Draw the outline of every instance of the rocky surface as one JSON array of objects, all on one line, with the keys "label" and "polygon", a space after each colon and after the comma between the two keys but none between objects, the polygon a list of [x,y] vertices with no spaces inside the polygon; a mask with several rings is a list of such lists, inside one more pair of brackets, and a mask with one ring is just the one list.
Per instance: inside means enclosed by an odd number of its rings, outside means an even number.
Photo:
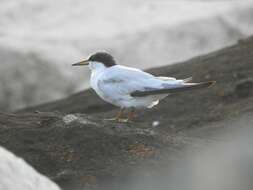
[{"label": "rocky surface", "polygon": [[[212,189],[236,189],[236,185],[222,182],[231,181],[235,183],[234,179],[242,179],[236,175],[231,176],[223,173],[229,168],[230,174],[236,173],[232,166],[237,165],[236,169],[246,168],[252,164],[252,155],[249,147],[244,145],[250,143],[234,139],[252,139],[252,132],[251,128],[253,104],[252,105],[253,93],[252,77],[253,73],[253,37],[239,41],[236,45],[205,55],[192,59],[186,62],[149,70],[153,74],[183,78],[193,76],[194,81],[211,80],[217,80],[216,85],[210,88],[187,93],[173,94],[164,100],[153,109],[139,112],[136,121],[126,124],[106,121],[102,118],[112,117],[118,111],[113,107],[103,102],[90,90],[79,93],[62,100],[8,114],[0,113],[0,144],[23,158],[39,171],[52,179],[64,189],[162,189],[167,186],[173,189],[205,189],[211,185]],[[250,172],[242,170],[242,176],[252,176]],[[219,178],[218,184],[216,178],[209,177],[222,175],[223,178]],[[251,187],[250,179],[245,184]],[[244,151],[242,152],[234,152],[229,150]],[[220,149],[216,149],[218,141]],[[220,163],[216,164],[218,156]],[[240,160],[236,155],[241,155]],[[238,184],[245,181],[239,180]],[[224,145],[224,141],[229,143]],[[185,163],[182,159],[186,159]]]}]

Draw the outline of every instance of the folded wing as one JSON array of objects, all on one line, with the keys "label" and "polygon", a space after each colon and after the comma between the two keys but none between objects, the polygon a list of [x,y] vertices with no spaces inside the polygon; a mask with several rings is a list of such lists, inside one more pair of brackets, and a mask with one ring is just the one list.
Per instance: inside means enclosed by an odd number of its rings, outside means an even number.
[{"label": "folded wing", "polygon": [[138,90],[140,91],[144,91],[147,89],[161,89],[163,88],[162,84],[166,82],[157,78],[154,76],[150,74],[137,69],[118,65],[113,67],[112,67],[109,71],[102,76],[104,77],[100,77],[100,81],[98,82],[98,86],[100,90],[104,92],[106,96],[110,96],[113,94],[114,96],[119,95],[129,95],[133,92]]},{"label": "folded wing", "polygon": [[118,65],[113,67],[102,77],[98,83],[98,86],[105,96],[112,96],[113,93],[115,99],[121,98],[122,95],[129,95],[133,97],[142,97],[151,95],[166,94],[185,91],[190,90],[198,89],[207,87],[213,84],[215,82],[211,81],[198,83],[189,83],[190,78],[179,80],[169,77],[157,77],[143,71],[136,69],[128,67]]},{"label": "folded wing", "polygon": [[183,83],[176,85],[167,85],[169,86],[162,88],[164,89],[147,89],[143,91],[138,90],[131,93],[131,96],[136,97],[143,97],[151,95],[166,94],[181,92],[192,90],[194,90],[208,87],[214,84],[216,82],[212,81],[207,81],[209,82],[191,83]]}]

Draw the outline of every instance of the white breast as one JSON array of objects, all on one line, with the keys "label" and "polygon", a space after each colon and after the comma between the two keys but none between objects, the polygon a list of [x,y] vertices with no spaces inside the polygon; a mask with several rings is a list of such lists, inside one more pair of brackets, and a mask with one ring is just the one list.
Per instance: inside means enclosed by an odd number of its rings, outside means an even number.
[{"label": "white breast", "polygon": [[99,89],[98,85],[98,81],[101,80],[101,75],[104,73],[100,72],[92,71],[90,81],[90,85],[92,89],[94,89],[97,94],[103,99],[105,99],[104,96],[103,92]]},{"label": "white breast", "polygon": [[124,99],[127,103],[128,99],[120,94],[119,94],[111,89],[103,89],[104,81],[106,81],[106,73],[104,72],[97,72],[93,71],[91,75],[90,82],[91,87],[93,88],[100,98],[101,98],[105,101],[110,103],[116,106],[123,107],[122,103],[120,102]]}]

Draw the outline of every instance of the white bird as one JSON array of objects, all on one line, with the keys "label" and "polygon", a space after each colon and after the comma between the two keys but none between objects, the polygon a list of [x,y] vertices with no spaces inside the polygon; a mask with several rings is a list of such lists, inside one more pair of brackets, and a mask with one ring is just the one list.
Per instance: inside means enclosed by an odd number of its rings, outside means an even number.
[{"label": "white bird", "polygon": [[[191,78],[184,79],[178,80],[176,78],[168,77],[158,77],[143,71],[139,69],[124,66],[116,64],[114,58],[109,54],[105,52],[98,52],[90,56],[87,60],[86,60],[73,64],[73,66],[79,66],[88,65],[91,71],[90,84],[95,91],[103,100],[121,108],[115,119],[115,120],[120,121],[128,121],[132,120],[134,116],[134,112],[135,108],[150,108],[158,104],[160,100],[166,97],[171,93],[190,90],[202,88],[211,86],[215,81],[202,82],[198,83],[190,83]],[[124,120],[122,117],[124,109],[131,109],[128,113],[128,118]]]}]

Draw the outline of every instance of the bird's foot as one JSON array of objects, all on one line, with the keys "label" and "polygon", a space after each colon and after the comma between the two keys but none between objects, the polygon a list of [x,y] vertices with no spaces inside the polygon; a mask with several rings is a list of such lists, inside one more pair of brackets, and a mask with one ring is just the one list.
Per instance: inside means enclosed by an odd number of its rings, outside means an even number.
[{"label": "bird's foot", "polygon": [[123,123],[131,123],[132,121],[127,118],[125,119],[122,118],[118,120],[118,122]]},{"label": "bird's foot", "polygon": [[115,117],[117,118],[108,118],[103,120],[109,121],[113,121],[121,123],[129,123],[132,121],[127,118],[126,119],[124,118],[119,118]]}]

